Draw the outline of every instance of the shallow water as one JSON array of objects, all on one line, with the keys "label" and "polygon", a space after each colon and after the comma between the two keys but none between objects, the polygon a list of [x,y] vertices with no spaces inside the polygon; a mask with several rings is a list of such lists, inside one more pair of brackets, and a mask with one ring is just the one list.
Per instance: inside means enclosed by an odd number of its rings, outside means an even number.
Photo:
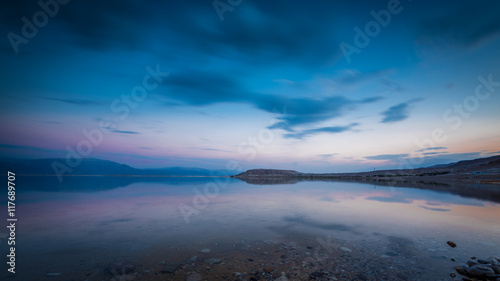
[{"label": "shallow water", "polygon": [[[48,177],[18,179],[16,246],[16,275],[3,274],[11,280],[182,280],[197,271],[204,280],[273,280],[283,273],[290,280],[336,280],[426,280],[448,280],[453,266],[463,263],[472,256],[485,258],[500,255],[500,205],[497,199],[498,189],[469,188],[466,197],[459,187],[437,187],[433,185],[418,185],[430,189],[350,182],[309,181],[281,184],[250,184],[236,179],[210,178],[68,177],[62,185]],[[134,269],[129,272],[113,272],[113,264],[125,261]],[[173,273],[161,273],[172,262],[185,262]],[[459,246],[453,249],[445,243],[452,240]],[[221,263],[211,264],[204,259],[220,259]],[[2,243],[2,253],[7,253],[6,243]],[[186,262],[193,256],[199,257],[196,261]],[[210,249],[209,253],[201,253],[201,249]]]}]

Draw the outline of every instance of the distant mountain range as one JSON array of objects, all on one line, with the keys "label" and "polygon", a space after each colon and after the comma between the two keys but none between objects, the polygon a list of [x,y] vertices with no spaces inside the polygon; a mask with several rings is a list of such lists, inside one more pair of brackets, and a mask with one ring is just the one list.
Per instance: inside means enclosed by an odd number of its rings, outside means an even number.
[{"label": "distant mountain range", "polygon": [[286,177],[291,178],[295,177],[302,178],[325,178],[329,177],[334,178],[363,177],[408,177],[437,176],[448,175],[448,177],[459,175],[479,175],[492,177],[500,180],[500,155],[490,157],[471,160],[466,160],[453,163],[436,165],[428,167],[409,169],[385,170],[379,170],[366,172],[352,173],[301,173],[296,171],[290,170],[262,169],[253,169],[239,174],[233,177],[244,179],[261,178]]},{"label": "distant mountain range", "polygon": [[240,171],[226,170],[211,170],[193,167],[171,167],[155,169],[138,169],[124,164],[120,164],[112,161],[92,158],[81,159],[81,162],[73,168],[66,164],[66,159],[56,158],[51,158],[47,159],[0,159],[0,169],[3,171],[11,171],[21,175],[57,175],[52,165],[55,161],[71,169],[71,172],[65,172],[64,175],[104,175],[149,176],[228,176],[238,174]]},{"label": "distant mountain range", "polygon": [[[171,167],[155,169],[138,169],[124,164],[120,164],[112,161],[92,158],[81,159],[79,163],[73,167],[67,166],[72,170],[63,174],[72,176],[79,175],[113,175],[136,176],[233,176],[237,178],[257,178],[287,177],[291,178],[298,177],[308,177],[312,178],[321,177],[380,177],[403,176],[422,176],[445,175],[467,174],[490,175],[498,177],[500,174],[500,155],[498,156],[461,161],[453,163],[436,165],[428,167],[412,169],[384,170],[354,173],[303,173],[291,170],[265,169],[255,169],[249,170],[243,173],[233,170],[211,170],[193,167]],[[0,169],[5,172],[12,171],[21,175],[56,175],[52,163],[57,162],[66,165],[66,159],[60,158],[50,158],[48,159],[0,159]]]}]

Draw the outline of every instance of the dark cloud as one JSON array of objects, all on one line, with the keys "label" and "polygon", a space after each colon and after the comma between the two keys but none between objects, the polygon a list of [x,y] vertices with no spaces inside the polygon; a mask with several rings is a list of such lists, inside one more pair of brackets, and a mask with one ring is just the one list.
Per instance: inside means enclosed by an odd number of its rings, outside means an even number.
[{"label": "dark cloud", "polygon": [[319,128],[302,130],[301,132],[297,133],[293,133],[285,134],[284,137],[287,138],[292,138],[301,139],[307,136],[309,136],[321,133],[339,133],[352,130],[352,126],[353,127],[358,125],[358,123],[352,123],[351,125],[345,126],[325,127],[321,127]]},{"label": "dark cloud", "polygon": [[451,46],[459,46],[468,47],[479,44],[488,39],[500,36],[500,18],[498,14],[500,10],[500,2],[493,0],[485,0],[481,1],[466,1],[455,9],[447,12],[444,16],[423,22],[421,26],[419,42],[424,45],[435,45],[448,47]]},{"label": "dark cloud", "polygon": [[405,158],[409,157],[409,154],[381,154],[383,155],[368,156],[364,157],[365,159],[374,160],[392,160],[390,161],[398,160],[398,162],[401,158]]},{"label": "dark cloud", "polygon": [[[282,97],[270,96],[255,100],[257,107],[266,111],[270,112],[283,107],[286,109],[286,114],[283,114],[276,119],[281,120],[268,128],[274,129],[278,128],[283,129],[289,132],[296,133],[294,129],[298,126],[317,123],[341,116],[347,110],[352,109],[357,105],[374,102],[380,100],[380,97],[373,97],[362,100],[355,101],[341,96],[335,96],[318,99],[302,98],[286,99]],[[352,124],[344,127],[326,127],[317,129],[307,130],[306,134],[312,134],[320,132],[336,132],[343,128],[348,129],[356,124]]]},{"label": "dark cloud", "polygon": [[[67,32],[72,43],[82,46],[95,49],[114,48],[128,49],[138,47],[143,38],[143,33],[139,27],[143,26],[147,20],[148,10],[153,5],[146,5],[133,1],[127,1],[109,0],[105,1],[91,0],[86,1],[71,1],[65,5],[60,5],[58,10],[54,17],[50,17],[48,24],[51,28],[43,27],[43,30],[45,38],[56,38],[58,33]],[[1,14],[3,22],[12,33],[21,34],[21,28],[24,23],[21,20],[22,16],[32,20],[34,14],[39,11],[43,11],[37,1],[10,1]],[[31,47],[28,43],[24,48]],[[58,47],[55,43],[52,47],[56,48]]]},{"label": "dark cloud", "polygon": [[165,90],[161,95],[169,99],[187,105],[200,106],[228,102],[250,104],[263,111],[278,114],[277,118],[278,122],[268,128],[273,129],[282,129],[291,133],[287,137],[301,138],[305,136],[323,132],[338,133],[349,129],[356,124],[340,127],[327,127],[296,132],[297,127],[316,123],[332,119],[340,116],[345,112],[359,105],[375,102],[381,99],[381,97],[371,97],[359,100],[354,100],[341,96],[334,96],[319,98],[311,98],[307,97],[293,98],[277,95],[247,92],[234,76],[231,80],[228,76],[196,71],[185,71],[169,75],[164,84]]},{"label": "dark cloud", "polygon": [[409,116],[409,108],[411,104],[423,100],[421,99],[412,99],[412,100],[390,107],[390,108],[382,113],[384,117],[381,123],[391,123],[406,120]]},{"label": "dark cloud", "polygon": [[[163,47],[164,52],[158,51],[159,55],[165,58],[175,58],[188,52],[194,57],[203,59],[207,56],[225,58],[247,62],[254,64],[285,63],[292,63],[303,66],[314,67],[326,66],[335,58],[340,58],[339,41],[335,35],[335,17],[338,5],[329,1],[316,1],[313,6],[307,2],[292,2],[281,0],[271,2],[262,0],[246,1],[235,8],[233,12],[227,12],[222,23],[211,1],[197,0],[175,1],[150,1],[146,4],[130,0],[112,0],[104,1],[90,0],[88,1],[71,1],[67,4],[60,6],[58,14],[48,20],[51,28],[44,28],[44,38],[56,38],[62,35],[74,44],[98,50],[157,50],[156,45],[151,45],[151,40]],[[8,1],[0,14],[3,24],[11,31],[19,33],[23,24],[21,17],[31,18],[34,13],[41,10],[36,1]],[[61,48],[56,44],[48,44],[55,49]],[[3,42],[2,46],[9,45],[8,40]]]},{"label": "dark cloud", "polygon": [[193,45],[198,51],[222,57],[228,57],[253,63],[290,62],[309,67],[324,66],[334,57],[339,55],[338,46],[339,42],[335,36],[334,27],[335,5],[328,1],[318,1],[313,5],[307,2],[293,2],[281,0],[272,2],[261,0],[242,3],[233,13],[226,15],[224,22],[220,22],[212,6],[205,3],[199,11],[211,16],[206,18],[205,27],[191,10],[186,10],[182,20],[190,22],[185,24],[182,33],[189,37]]},{"label": "dark cloud", "polygon": [[250,94],[245,92],[244,88],[235,80],[228,77],[229,76],[206,72],[194,71],[185,71],[183,72],[173,73],[168,76],[163,83],[167,89],[165,97],[191,105],[205,105],[223,102],[237,102],[244,101]]}]

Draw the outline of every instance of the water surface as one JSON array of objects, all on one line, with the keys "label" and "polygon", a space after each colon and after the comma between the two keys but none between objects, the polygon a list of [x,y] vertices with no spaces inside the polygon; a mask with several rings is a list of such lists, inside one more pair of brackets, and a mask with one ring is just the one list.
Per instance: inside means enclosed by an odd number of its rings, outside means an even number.
[{"label": "water surface", "polygon": [[[183,280],[195,271],[208,280],[246,280],[255,275],[256,280],[273,280],[283,273],[291,280],[307,280],[317,272],[328,272],[316,279],[335,277],[340,280],[448,280],[453,266],[464,263],[470,256],[484,257],[500,255],[500,205],[498,201],[498,189],[479,187],[468,188],[419,184],[419,188],[373,183],[312,181],[278,184],[250,184],[236,179],[222,178],[150,178],[128,177],[67,177],[62,185],[47,177],[18,179],[17,274],[12,280],[128,280]],[[125,261],[135,267],[132,272],[125,274],[110,272],[110,264]],[[185,264],[173,273],[160,273],[171,262],[183,262],[197,255],[197,261]],[[222,263],[208,264],[203,259],[221,259]],[[458,248],[451,248],[445,243],[450,240],[458,244]],[[59,273],[59,275],[47,277],[47,273]],[[203,249],[210,249],[209,253],[199,253]]]}]

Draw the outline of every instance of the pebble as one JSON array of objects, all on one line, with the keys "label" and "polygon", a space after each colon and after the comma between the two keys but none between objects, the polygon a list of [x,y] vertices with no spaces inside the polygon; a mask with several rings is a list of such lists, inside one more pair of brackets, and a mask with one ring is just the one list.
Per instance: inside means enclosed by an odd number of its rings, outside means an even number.
[{"label": "pebble", "polygon": [[125,260],[121,261],[119,261],[117,262],[111,263],[108,267],[109,272],[113,274],[116,273],[121,275],[122,274],[128,274],[134,272],[135,268],[135,266],[131,263]]},{"label": "pebble", "polygon": [[164,269],[159,272],[163,273],[174,273],[179,267],[183,265],[183,263],[179,262],[172,262],[174,263],[169,263]]},{"label": "pebble", "polygon": [[190,275],[186,278],[186,281],[200,281],[202,280],[202,276],[198,273],[194,273]]},{"label": "pebble", "polygon": [[339,247],[340,250],[346,253],[348,252],[352,252],[352,250],[346,247]]},{"label": "pebble", "polygon": [[264,270],[268,273],[272,273],[270,272],[274,271],[274,269],[270,267],[266,267]]},{"label": "pebble", "polygon": [[284,272],[282,272],[282,276],[277,278],[278,279],[273,280],[276,281],[288,281],[288,279],[284,276]]},{"label": "pebble", "polygon": [[206,259],[204,260],[206,263],[213,264],[218,264],[222,262],[222,260],[220,259]]},{"label": "pebble", "polygon": [[201,250],[200,249],[200,253],[209,253],[210,251],[210,249],[206,248]]},{"label": "pebble", "polygon": [[454,268],[457,272],[458,273],[461,275],[465,275],[467,274],[466,267],[464,266],[455,266]]}]

